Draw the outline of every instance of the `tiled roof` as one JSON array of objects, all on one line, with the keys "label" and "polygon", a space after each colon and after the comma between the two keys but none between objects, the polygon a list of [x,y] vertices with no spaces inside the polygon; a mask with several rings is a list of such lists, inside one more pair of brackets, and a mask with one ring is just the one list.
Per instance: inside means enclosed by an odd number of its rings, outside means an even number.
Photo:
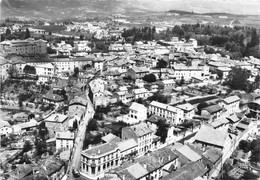
[{"label": "tiled roof", "polygon": [[5,127],[11,127],[11,126],[8,121],[0,120],[0,128]]},{"label": "tiled roof", "polygon": [[55,113],[57,114],[52,114],[52,115],[45,119],[45,121],[50,122],[62,123],[69,117],[66,115],[61,114]]},{"label": "tiled roof", "polygon": [[135,134],[136,134],[137,137],[141,137],[147,134],[152,133],[152,130],[146,125],[148,124],[142,123],[128,127],[123,128],[126,129],[124,130],[129,129],[129,131],[131,131]]},{"label": "tiled roof", "polygon": [[167,119],[163,117],[157,115],[153,115],[146,120],[147,121],[148,121],[152,123],[156,123],[160,120],[164,121],[165,123],[167,120]]},{"label": "tiled roof", "polygon": [[102,137],[102,140],[108,143],[114,141],[115,142],[119,142],[122,140],[120,138],[111,133],[107,134],[107,135]]},{"label": "tiled roof", "polygon": [[43,96],[43,98],[51,101],[59,102],[64,101],[64,98],[61,96],[60,95],[49,92]]},{"label": "tiled roof", "polygon": [[74,133],[67,131],[69,132],[56,132],[56,139],[68,139],[73,140],[74,138]]},{"label": "tiled roof", "polygon": [[234,114],[231,116],[227,117],[227,119],[231,121],[233,123],[235,123],[239,121],[240,119],[236,116],[238,115]]},{"label": "tiled roof", "polygon": [[133,102],[131,106],[129,108],[130,110],[139,111],[144,111],[146,109],[147,111],[147,108],[142,104],[138,104],[140,103]]},{"label": "tiled roof", "polygon": [[178,109],[174,107],[166,104],[155,101],[152,101],[150,104],[150,106],[153,106],[158,107],[162,109],[165,109],[172,112],[176,112],[177,110]]},{"label": "tiled roof", "polygon": [[239,97],[235,95],[236,96],[231,96],[224,99],[223,100],[225,103],[230,104],[238,101],[241,99]]},{"label": "tiled roof", "polygon": [[134,66],[136,67],[132,67],[132,71],[133,70],[137,73],[145,72],[149,72],[149,69],[145,67],[138,67]]},{"label": "tiled roof", "polygon": [[133,93],[136,94],[147,93],[147,90],[144,88],[140,88],[138,89],[133,89]]},{"label": "tiled roof", "polygon": [[224,145],[227,139],[228,135],[228,133],[220,130],[217,130],[211,127],[204,125],[203,125],[194,137],[195,141],[203,142],[204,143],[211,144],[217,146],[224,147]]},{"label": "tiled roof", "polygon": [[213,105],[209,106],[205,108],[203,108],[203,110],[207,110],[208,112],[212,114],[218,112],[222,110],[222,107],[218,105]]},{"label": "tiled roof", "polygon": [[127,150],[132,148],[137,147],[138,144],[137,143],[134,139],[127,139],[129,140],[122,141],[118,143],[118,146],[121,152],[123,152]]},{"label": "tiled roof", "polygon": [[88,103],[87,99],[81,97],[77,97],[73,99],[72,99],[69,104],[70,105],[77,104],[81,104],[82,106],[86,106]]},{"label": "tiled roof", "polygon": [[202,157],[190,148],[188,146],[184,145],[181,147],[176,149],[176,150],[190,160],[190,161],[195,162],[201,159]]},{"label": "tiled roof", "polygon": [[185,103],[187,104],[183,104],[176,106],[176,107],[185,111],[190,111],[194,110],[194,106],[193,106],[189,103]]},{"label": "tiled roof", "polygon": [[220,119],[215,120],[210,124],[215,128],[216,128],[222,125],[230,123],[229,122],[226,118],[222,118]]},{"label": "tiled roof", "polygon": [[90,149],[88,149],[82,152],[82,154],[83,154],[89,157],[90,156],[102,156],[110,152],[117,151],[115,150],[119,148],[118,147],[116,143],[117,142],[109,142],[111,143],[107,143],[96,146]]},{"label": "tiled roof", "polygon": [[162,180],[192,180],[198,177],[205,175],[208,170],[207,169],[203,164],[203,163],[199,161],[197,162],[193,162],[186,165],[182,167],[176,171],[174,171],[168,175],[162,178]]}]

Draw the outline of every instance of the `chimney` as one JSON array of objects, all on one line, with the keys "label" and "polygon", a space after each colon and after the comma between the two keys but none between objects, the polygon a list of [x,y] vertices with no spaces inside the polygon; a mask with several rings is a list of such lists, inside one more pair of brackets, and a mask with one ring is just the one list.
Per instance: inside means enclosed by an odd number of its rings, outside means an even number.
[{"label": "chimney", "polygon": [[97,153],[100,154],[100,149],[98,149]]},{"label": "chimney", "polygon": [[125,180],[125,174],[123,174],[122,179],[123,180]]},{"label": "chimney", "polygon": [[143,166],[146,170],[147,168],[147,164],[145,164],[147,163],[143,164]]},{"label": "chimney", "polygon": [[168,158],[169,162],[171,159],[171,155],[169,155]]}]

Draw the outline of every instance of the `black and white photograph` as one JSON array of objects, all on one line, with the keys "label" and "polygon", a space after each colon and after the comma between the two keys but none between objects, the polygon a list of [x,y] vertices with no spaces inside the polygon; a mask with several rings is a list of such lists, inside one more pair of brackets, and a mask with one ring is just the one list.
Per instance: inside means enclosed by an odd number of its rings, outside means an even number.
[{"label": "black and white photograph", "polygon": [[260,0],[0,0],[0,180],[260,180]]}]

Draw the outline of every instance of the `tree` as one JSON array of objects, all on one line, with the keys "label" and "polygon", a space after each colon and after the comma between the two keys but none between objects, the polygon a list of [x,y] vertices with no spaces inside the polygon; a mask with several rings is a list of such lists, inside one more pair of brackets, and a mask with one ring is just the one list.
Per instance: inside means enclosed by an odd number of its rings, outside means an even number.
[{"label": "tree", "polygon": [[47,47],[47,53],[50,54],[56,54],[56,50],[51,48],[52,47]]},{"label": "tree", "polygon": [[78,124],[77,120],[74,120],[73,125],[73,130],[77,130],[78,128]]},{"label": "tree", "polygon": [[89,68],[91,68],[93,67],[89,64],[85,64],[87,65],[84,65],[82,69],[85,70]]},{"label": "tree", "polygon": [[248,70],[240,68],[241,67],[232,67],[232,69],[229,73],[226,84],[230,86],[231,89],[240,90],[248,91],[248,85],[247,87],[248,82],[247,79],[249,78],[250,74],[250,72]]},{"label": "tree", "polygon": [[143,77],[143,80],[147,82],[156,82],[156,76],[155,75],[151,73],[152,74],[148,74]]},{"label": "tree", "polygon": [[241,140],[239,143],[239,148],[243,150],[245,152],[249,152],[250,150],[250,142],[249,142],[245,140]]},{"label": "tree", "polygon": [[168,129],[169,125],[165,123],[166,122],[160,119],[156,124],[158,128],[156,134],[158,136],[161,138],[161,142],[164,143],[165,143],[165,141],[167,137],[168,133]]},{"label": "tree", "polygon": [[184,77],[182,75],[180,82],[179,81],[180,85],[183,85],[185,82]]},{"label": "tree", "polygon": [[30,32],[28,28],[26,28],[25,36],[25,40],[26,39],[31,37]]},{"label": "tree", "polygon": [[90,119],[88,124],[87,129],[89,131],[94,131],[98,129],[98,125],[96,120],[94,119]]},{"label": "tree", "polygon": [[16,68],[14,66],[10,66],[8,70],[8,75],[11,77],[17,77],[18,76],[18,72]]},{"label": "tree", "polygon": [[46,141],[45,140],[41,140],[40,138],[40,140],[36,137],[35,141],[36,155],[39,156],[46,152],[47,152],[47,148]]},{"label": "tree", "polygon": [[160,68],[166,68],[168,63],[164,60],[162,59],[158,61],[158,63],[157,67]]},{"label": "tree", "polygon": [[36,74],[36,68],[33,66],[26,65],[23,70],[24,73],[27,74]]},{"label": "tree", "polygon": [[208,106],[210,106],[205,102],[200,103],[197,107],[199,116],[200,114],[201,116],[201,113],[202,109]]},{"label": "tree", "polygon": [[31,150],[32,149],[32,145],[30,141],[26,140],[28,141],[25,141],[23,148],[23,152],[27,152]]},{"label": "tree", "polygon": [[6,29],[6,33],[4,34],[8,35],[11,35],[11,30],[10,29]]},{"label": "tree", "polygon": [[84,40],[84,35],[80,35],[80,40]]},{"label": "tree", "polygon": [[39,124],[38,129],[38,133],[39,137],[43,140],[47,139],[48,131],[47,127],[46,126],[44,121],[43,121]]},{"label": "tree", "polygon": [[21,97],[19,97],[19,99],[18,104],[20,109],[22,109],[23,105],[23,101]]},{"label": "tree", "polygon": [[73,75],[74,77],[78,77],[79,75],[79,69],[80,68],[76,67],[74,69],[74,74]]}]

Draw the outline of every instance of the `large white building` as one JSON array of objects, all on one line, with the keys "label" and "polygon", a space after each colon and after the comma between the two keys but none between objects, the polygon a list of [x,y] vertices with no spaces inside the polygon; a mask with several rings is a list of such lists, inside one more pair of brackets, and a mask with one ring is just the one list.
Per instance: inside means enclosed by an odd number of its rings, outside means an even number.
[{"label": "large white building", "polygon": [[196,66],[192,66],[176,65],[172,65],[173,72],[174,73],[169,75],[170,77],[177,80],[181,80],[183,78],[185,80],[189,80],[193,77],[199,78],[203,77],[203,76],[205,73],[203,68]]},{"label": "large white building", "polygon": [[9,60],[0,58],[0,78],[3,80],[7,79],[9,77],[9,73],[8,73],[11,68],[14,68],[16,70],[17,74],[17,75],[22,74],[23,74],[23,70],[26,64],[24,61],[20,60]]},{"label": "large white building", "polygon": [[24,40],[18,40],[4,41],[0,43],[0,51],[4,53],[11,54],[46,54],[47,52],[47,41],[41,39],[37,40],[35,40],[31,38]]},{"label": "large white building", "polygon": [[166,104],[155,101],[152,101],[149,106],[149,111],[148,109],[149,114],[154,114],[163,117],[167,119],[169,123],[173,124],[177,124],[181,123],[184,119],[184,112],[183,110]]}]

